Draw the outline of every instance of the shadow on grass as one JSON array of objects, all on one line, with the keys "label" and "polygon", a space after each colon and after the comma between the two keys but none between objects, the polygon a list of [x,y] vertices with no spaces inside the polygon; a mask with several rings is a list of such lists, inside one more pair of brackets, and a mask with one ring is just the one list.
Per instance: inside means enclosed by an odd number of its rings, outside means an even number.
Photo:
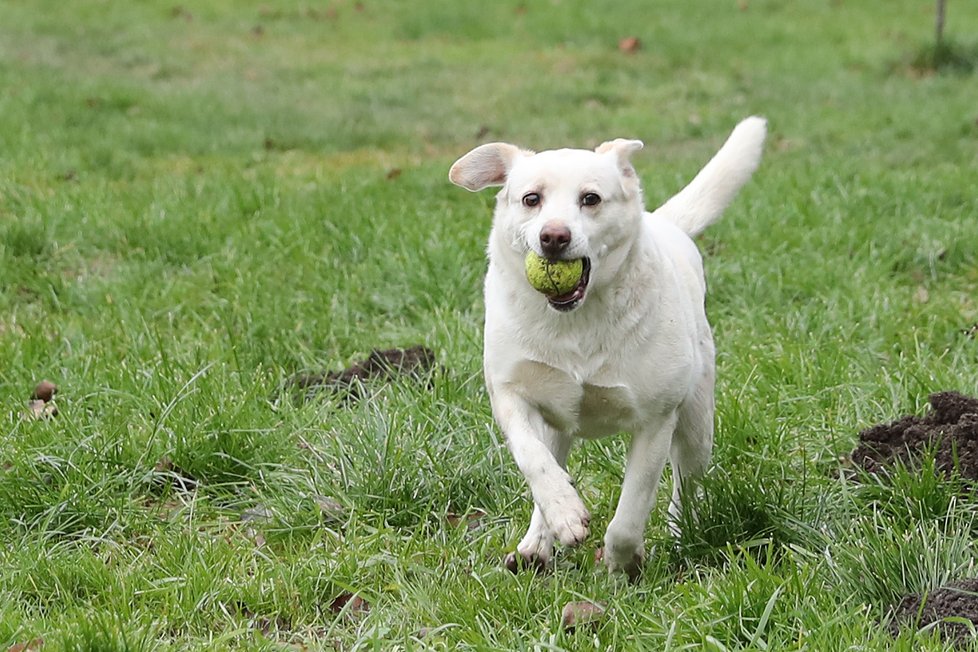
[{"label": "shadow on grass", "polygon": [[797,491],[781,475],[752,469],[734,469],[714,468],[700,483],[695,501],[685,501],[679,520],[680,534],[673,549],[673,564],[680,568],[701,565],[713,566],[727,564],[732,550],[764,549],[778,551],[792,545],[803,545],[821,538],[816,528],[801,515],[815,515],[805,502],[804,490]]},{"label": "shadow on grass", "polygon": [[978,45],[961,43],[951,40],[944,40],[923,45],[912,52],[907,54],[904,59],[893,66],[894,71],[907,70],[917,75],[940,74],[959,74],[966,75],[978,68]]}]

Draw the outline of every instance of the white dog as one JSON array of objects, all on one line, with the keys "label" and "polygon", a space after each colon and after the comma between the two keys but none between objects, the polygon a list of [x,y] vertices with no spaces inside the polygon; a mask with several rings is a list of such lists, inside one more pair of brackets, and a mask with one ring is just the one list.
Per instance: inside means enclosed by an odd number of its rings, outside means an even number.
[{"label": "white dog", "polygon": [[[619,503],[605,534],[604,558],[609,567],[637,576],[644,558],[644,533],[666,458],[670,458],[675,478],[670,514],[677,517],[681,490],[707,469],[713,443],[715,355],[711,329],[704,311],[705,284],[701,255],[691,238],[715,221],[758,166],[767,129],[765,120],[753,116],[740,123],[718,153],[683,190],[651,214],[645,211],[640,183],[629,159],[644,143],[620,139],[602,144],[595,151],[566,149],[533,153],[505,143],[483,144],[456,161],[449,173],[450,181],[471,191],[500,185],[488,247],[489,264],[485,285],[484,371],[493,413],[530,488],[535,506],[527,532],[506,564],[513,570],[523,564],[542,566],[550,560],[555,538],[565,545],[577,545],[587,536],[590,516],[564,466],[574,438],[597,438],[625,431],[632,435]],[[550,260],[584,260],[584,272],[576,288],[560,296],[545,296],[531,287],[524,272],[524,258],[530,250]]]}]

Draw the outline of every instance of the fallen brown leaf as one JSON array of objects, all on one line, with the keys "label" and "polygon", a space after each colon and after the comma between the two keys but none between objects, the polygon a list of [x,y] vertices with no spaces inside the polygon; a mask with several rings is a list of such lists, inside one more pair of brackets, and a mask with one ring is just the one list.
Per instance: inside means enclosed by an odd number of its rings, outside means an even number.
[{"label": "fallen brown leaf", "polygon": [[621,52],[630,54],[638,51],[641,47],[641,41],[636,37],[632,36],[623,38],[619,42],[618,47]]},{"label": "fallen brown leaf", "polygon": [[335,598],[330,605],[330,610],[335,614],[339,614],[345,610],[347,614],[355,615],[369,611],[370,607],[368,603],[361,597],[357,594],[349,592],[344,592]]},{"label": "fallen brown leaf", "polygon": [[446,519],[452,527],[457,527],[464,522],[469,530],[475,529],[479,526],[481,519],[486,516],[486,512],[480,509],[476,509],[463,515],[452,512],[446,513]]},{"label": "fallen brown leaf", "polygon": [[15,643],[8,648],[7,652],[30,652],[41,649],[44,643],[44,639],[39,637],[34,639],[33,639],[26,643]]},{"label": "fallen brown leaf", "polygon": [[561,618],[562,627],[565,631],[572,632],[576,628],[584,625],[595,627],[603,617],[606,609],[601,605],[588,601],[568,602],[563,608]]}]

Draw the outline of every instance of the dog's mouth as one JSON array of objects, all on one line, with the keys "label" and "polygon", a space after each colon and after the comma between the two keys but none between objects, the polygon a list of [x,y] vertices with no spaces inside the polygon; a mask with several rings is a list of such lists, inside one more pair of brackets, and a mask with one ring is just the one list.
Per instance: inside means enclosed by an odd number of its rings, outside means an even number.
[{"label": "dog's mouth", "polygon": [[582,301],[584,297],[589,283],[591,268],[591,264],[589,258],[583,257],[583,269],[581,277],[577,285],[570,291],[564,294],[547,297],[550,305],[555,309],[562,312],[567,312],[576,308]]}]

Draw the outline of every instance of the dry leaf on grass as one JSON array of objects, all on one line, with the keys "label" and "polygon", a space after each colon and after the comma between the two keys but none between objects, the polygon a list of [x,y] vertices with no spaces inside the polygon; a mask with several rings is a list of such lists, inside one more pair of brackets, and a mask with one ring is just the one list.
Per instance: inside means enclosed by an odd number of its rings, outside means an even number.
[{"label": "dry leaf on grass", "polygon": [[641,42],[637,37],[631,36],[623,38],[619,41],[618,47],[621,52],[629,54],[634,53],[641,48]]},{"label": "dry leaf on grass", "polygon": [[480,525],[481,520],[486,516],[486,512],[480,509],[476,509],[464,514],[459,514],[452,512],[446,513],[446,519],[452,527],[457,527],[464,523],[469,530],[477,529]]},{"label": "dry leaf on grass", "polygon": [[7,652],[31,652],[39,650],[43,647],[44,642],[43,638],[38,637],[29,641],[26,643],[16,643],[10,646],[7,650]]},{"label": "dry leaf on grass", "polygon": [[586,626],[596,627],[600,620],[604,617],[605,609],[602,605],[588,601],[568,602],[563,608],[561,618],[561,624],[564,631],[573,632],[577,627]]},{"label": "dry leaf on grass", "polygon": [[370,608],[369,603],[357,594],[349,592],[343,592],[332,601],[330,605],[330,609],[335,615],[344,612],[351,615],[357,615],[369,611]]}]

